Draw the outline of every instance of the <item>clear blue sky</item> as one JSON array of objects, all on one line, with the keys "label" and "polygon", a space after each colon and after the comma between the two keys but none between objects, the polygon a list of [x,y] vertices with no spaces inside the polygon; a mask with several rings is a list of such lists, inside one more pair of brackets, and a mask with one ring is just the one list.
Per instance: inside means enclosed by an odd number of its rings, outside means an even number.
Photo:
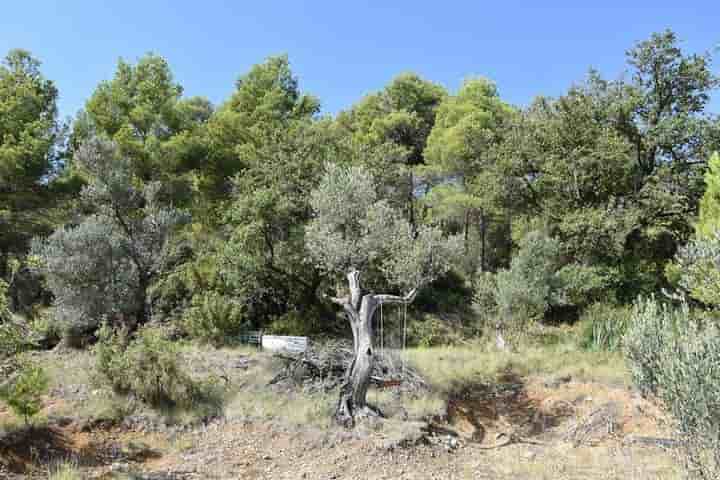
[{"label": "clear blue sky", "polygon": [[[537,94],[559,95],[573,82],[581,80],[591,65],[608,77],[616,77],[624,70],[624,51],[653,32],[670,27],[679,34],[687,51],[704,51],[720,46],[720,1],[650,1],[556,2],[387,0],[367,2],[319,1],[123,0],[6,0],[0,9],[0,53],[18,47],[28,49],[43,61],[43,72],[59,86],[62,115],[75,115],[100,80],[111,78],[119,56],[133,61],[150,50],[166,57],[187,95],[204,95],[217,104],[232,92],[234,79],[270,54],[287,53],[303,89],[320,97],[324,112],[334,113],[354,103],[365,94],[383,87],[395,74],[412,70],[453,90],[469,75],[484,75],[497,82],[502,96],[511,103],[525,105]],[[720,95],[716,94],[710,110],[720,114]],[[720,73],[720,54],[712,70]]]}]

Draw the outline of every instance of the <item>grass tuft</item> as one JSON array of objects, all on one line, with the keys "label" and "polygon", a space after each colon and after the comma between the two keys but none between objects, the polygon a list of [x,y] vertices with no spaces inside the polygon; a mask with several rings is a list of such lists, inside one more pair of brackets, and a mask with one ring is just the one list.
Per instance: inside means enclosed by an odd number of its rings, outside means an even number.
[{"label": "grass tuft", "polygon": [[82,476],[76,463],[72,461],[62,461],[54,465],[49,469],[47,478],[50,480],[82,480]]}]

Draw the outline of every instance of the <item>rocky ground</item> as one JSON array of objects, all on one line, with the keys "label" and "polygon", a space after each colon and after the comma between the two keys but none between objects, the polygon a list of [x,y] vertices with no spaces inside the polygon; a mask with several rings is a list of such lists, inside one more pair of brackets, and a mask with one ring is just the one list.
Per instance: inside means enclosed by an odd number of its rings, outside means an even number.
[{"label": "rocky ground", "polygon": [[[400,414],[349,430],[321,424],[300,424],[288,420],[290,412],[276,411],[272,415],[254,416],[229,409],[222,415],[193,422],[182,422],[135,410],[111,422],[106,416],[81,413],[79,405],[86,405],[99,392],[83,382],[55,386],[46,402],[46,419],[33,428],[0,428],[0,479],[45,478],[54,463],[67,460],[86,478],[123,479],[495,479],[680,478],[672,453],[676,447],[663,423],[663,414],[654,404],[639,397],[626,387],[576,381],[571,378],[521,378],[508,371],[494,383],[468,385],[449,394],[443,414],[433,418],[415,419]],[[238,385],[259,385],[251,378],[260,374],[248,366],[255,361],[250,354],[225,351],[194,358],[196,368],[221,372]],[[291,400],[279,407],[290,410],[296,407]],[[8,418],[10,412],[0,410],[0,420]],[[281,390],[272,395],[286,395]]]}]

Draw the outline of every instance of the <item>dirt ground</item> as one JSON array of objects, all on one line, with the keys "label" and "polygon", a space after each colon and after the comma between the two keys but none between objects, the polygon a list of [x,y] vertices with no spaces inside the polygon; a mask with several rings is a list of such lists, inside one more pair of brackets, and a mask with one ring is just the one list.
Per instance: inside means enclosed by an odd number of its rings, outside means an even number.
[{"label": "dirt ground", "polygon": [[[329,426],[296,425],[283,420],[227,415],[196,424],[170,427],[154,426],[141,418],[113,425],[76,416],[57,416],[55,412],[66,412],[73,399],[48,397],[46,404],[47,421],[33,427],[0,432],[0,479],[46,478],[53,464],[66,459],[82,473],[83,478],[113,479],[509,479],[672,479],[681,477],[673,453],[675,448],[661,410],[652,402],[643,399],[627,387],[576,381],[571,378],[522,378],[508,371],[492,384],[468,385],[449,394],[444,414],[423,421],[397,416],[360,425],[351,431]],[[82,388],[70,387],[62,391],[92,396]],[[0,421],[10,413],[0,409]]]}]

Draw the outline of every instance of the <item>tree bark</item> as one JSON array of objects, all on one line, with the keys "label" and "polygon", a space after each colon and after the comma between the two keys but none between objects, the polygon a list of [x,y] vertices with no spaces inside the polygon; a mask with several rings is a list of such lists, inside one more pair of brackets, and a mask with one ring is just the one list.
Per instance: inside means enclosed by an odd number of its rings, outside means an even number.
[{"label": "tree bark", "polygon": [[381,412],[376,408],[368,404],[366,398],[371,375],[375,360],[375,354],[373,344],[374,334],[372,321],[378,306],[382,304],[393,303],[411,303],[416,295],[418,289],[413,289],[403,297],[392,295],[380,295],[372,293],[363,294],[360,285],[360,274],[356,269],[347,274],[351,294],[345,298],[331,298],[334,302],[342,306],[350,323],[353,334],[354,358],[347,372],[345,381],[341,388],[335,415],[336,421],[342,425],[349,427],[354,426],[357,419],[362,417],[381,416]]}]

